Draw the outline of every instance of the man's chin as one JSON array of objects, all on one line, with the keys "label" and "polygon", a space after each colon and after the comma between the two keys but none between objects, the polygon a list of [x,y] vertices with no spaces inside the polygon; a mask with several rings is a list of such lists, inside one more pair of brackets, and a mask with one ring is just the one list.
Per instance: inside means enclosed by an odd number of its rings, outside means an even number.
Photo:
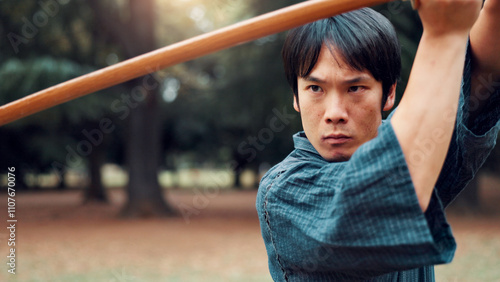
[{"label": "man's chin", "polygon": [[351,157],[352,154],[345,153],[341,152],[330,152],[327,154],[321,154],[321,155],[326,161],[331,162],[343,162],[348,161]]}]

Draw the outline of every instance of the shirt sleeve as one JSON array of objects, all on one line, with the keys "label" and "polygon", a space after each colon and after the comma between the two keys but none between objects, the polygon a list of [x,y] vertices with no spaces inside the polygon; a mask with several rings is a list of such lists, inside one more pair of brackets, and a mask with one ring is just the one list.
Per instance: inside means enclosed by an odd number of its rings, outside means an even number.
[{"label": "shirt sleeve", "polygon": [[[500,81],[494,81],[492,76],[479,77],[479,85],[474,89],[471,88],[471,51],[469,46],[465,63],[461,94],[458,111],[455,131],[451,141],[450,148],[441,173],[436,185],[437,191],[442,202],[445,207],[449,205],[453,200],[465,187],[468,183],[476,174],[496,144],[497,136],[500,129]],[[470,113],[477,110],[478,103],[487,101],[487,103],[476,116],[475,120],[470,120]],[[478,92],[479,96],[471,97],[472,91]]]},{"label": "shirt sleeve", "polygon": [[[422,212],[401,147],[390,123],[386,123],[380,128],[378,137],[360,148],[352,157],[343,174],[342,189],[335,199],[337,225],[326,232],[332,237],[337,239],[337,243],[349,247],[346,251],[348,257],[360,256],[365,258],[361,262],[353,260],[351,264],[360,269],[370,269],[392,271],[450,262],[453,257],[456,245],[449,226],[446,221],[442,206],[438,198],[434,194],[426,213]],[[349,230],[347,235],[344,230]]]}]

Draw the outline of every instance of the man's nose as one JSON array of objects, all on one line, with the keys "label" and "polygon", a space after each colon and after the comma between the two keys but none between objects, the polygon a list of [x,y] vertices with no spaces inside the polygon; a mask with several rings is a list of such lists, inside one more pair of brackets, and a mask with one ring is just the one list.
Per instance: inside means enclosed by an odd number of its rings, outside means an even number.
[{"label": "man's nose", "polygon": [[347,123],[348,119],[348,107],[347,102],[343,99],[341,95],[332,95],[326,100],[325,108],[326,106],[324,119],[326,123],[338,124],[343,123]]}]

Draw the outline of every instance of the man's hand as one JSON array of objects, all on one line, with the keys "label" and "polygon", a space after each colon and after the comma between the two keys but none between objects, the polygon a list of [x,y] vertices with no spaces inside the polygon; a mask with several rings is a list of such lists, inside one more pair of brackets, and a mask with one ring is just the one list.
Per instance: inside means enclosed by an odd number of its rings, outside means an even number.
[{"label": "man's hand", "polygon": [[428,35],[439,36],[447,35],[453,33],[468,33],[476,21],[478,17],[481,8],[482,2],[481,0],[419,0],[420,3],[418,9],[419,14],[425,31]]}]

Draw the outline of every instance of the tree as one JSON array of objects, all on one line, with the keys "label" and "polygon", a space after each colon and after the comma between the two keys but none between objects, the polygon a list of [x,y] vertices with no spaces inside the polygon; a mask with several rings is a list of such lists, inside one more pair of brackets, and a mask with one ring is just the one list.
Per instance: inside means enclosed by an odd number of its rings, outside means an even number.
[{"label": "tree", "polygon": [[[41,1],[37,2],[25,1],[0,1],[0,12],[2,20],[0,24],[0,36],[7,39],[6,44],[0,46],[1,61],[0,72],[4,82],[0,86],[2,94],[0,98],[2,104],[6,103],[92,71],[104,63],[96,58],[102,58],[102,52],[97,48],[90,48],[95,41],[91,39],[95,31],[91,29],[90,11],[82,1],[65,2],[61,1]],[[55,171],[62,180],[67,169],[84,169],[88,166],[91,173],[91,184],[85,194],[86,201],[105,200],[105,196],[101,182],[99,171],[103,158],[97,158],[98,150],[93,150],[96,145],[86,146],[83,153],[75,149],[82,142],[87,142],[82,132],[101,118],[108,110],[107,105],[111,98],[113,90],[106,90],[104,97],[89,96],[34,115],[12,123],[1,128],[3,135],[10,136],[19,136],[14,144],[5,144],[5,150],[16,149],[13,155],[24,156],[9,164],[20,166],[19,173],[29,172],[33,173]],[[65,187],[64,182],[60,181],[59,187]],[[87,157],[94,160],[87,163]]]},{"label": "tree", "polygon": [[[82,169],[87,165],[84,160],[86,158],[73,149],[81,138],[77,132],[67,131],[68,127],[81,130],[90,120],[102,114],[104,108],[97,106],[93,108],[91,99],[82,99],[78,108],[73,104],[68,104],[57,108],[51,111],[43,112],[5,126],[1,128],[4,136],[15,137],[2,139],[4,156],[13,155],[2,160],[7,165],[14,165],[19,166],[18,173],[22,175],[28,172],[56,171],[61,181],[68,169]],[[22,60],[10,59],[0,67],[0,75],[6,80],[0,87],[3,93],[7,94],[3,98],[14,98],[30,94],[37,90],[46,88],[58,83],[89,72],[90,67],[84,67],[71,61],[62,59],[55,59],[51,57],[38,57],[38,58]],[[98,189],[101,194],[98,199],[102,202],[106,200],[100,181],[100,175],[91,175],[94,189]],[[70,148],[74,161],[70,163],[66,162],[68,152],[64,148]],[[98,170],[101,164],[93,162],[89,166],[91,170]],[[97,154],[91,153],[92,147],[90,151],[86,149],[84,153],[92,158]],[[19,176],[19,184],[23,183],[24,178]],[[91,196],[86,196],[87,201],[95,199]],[[25,161],[30,160],[29,165]],[[64,188],[64,184],[59,186]]]},{"label": "tree", "polygon": [[[158,182],[158,171],[161,154],[160,137],[159,102],[158,92],[159,84],[154,81],[146,82],[146,78],[139,78],[126,83],[131,97],[127,102],[128,120],[126,147],[126,163],[130,180],[127,186],[128,201],[122,211],[120,216],[127,217],[158,216],[171,215],[175,213],[163,198],[163,192]],[[155,49],[155,0],[131,0],[122,2],[122,7],[115,3],[92,0],[88,2],[96,13],[98,21],[112,40],[123,47],[122,52],[126,58],[131,58]]]},{"label": "tree", "polygon": [[[239,174],[243,168],[250,168],[257,171],[261,163],[274,163],[283,158],[292,148],[291,134],[298,130],[299,116],[283,126],[279,125],[279,132],[270,131],[269,121],[276,117],[275,109],[282,113],[285,105],[288,113],[293,113],[291,94],[284,77],[282,63],[279,58],[285,33],[281,33],[207,56],[186,64],[182,72],[176,69],[169,71],[178,77],[183,84],[178,98],[169,109],[176,108],[185,109],[176,118],[173,127],[184,135],[174,135],[178,145],[186,150],[196,150],[203,158],[225,163],[225,168],[234,168],[235,186],[238,186]],[[215,1],[186,8],[188,13],[199,28],[203,29],[208,26],[215,28],[227,25],[239,20],[287,6],[297,1],[239,1],[223,3],[225,1]],[[182,77],[186,71],[200,83],[195,83]],[[248,139],[264,139],[255,141],[259,144],[253,145]],[[189,22],[182,22],[182,26],[189,26]],[[183,14],[187,11],[177,12],[175,14]],[[190,140],[196,140],[195,144],[191,144]]]}]

